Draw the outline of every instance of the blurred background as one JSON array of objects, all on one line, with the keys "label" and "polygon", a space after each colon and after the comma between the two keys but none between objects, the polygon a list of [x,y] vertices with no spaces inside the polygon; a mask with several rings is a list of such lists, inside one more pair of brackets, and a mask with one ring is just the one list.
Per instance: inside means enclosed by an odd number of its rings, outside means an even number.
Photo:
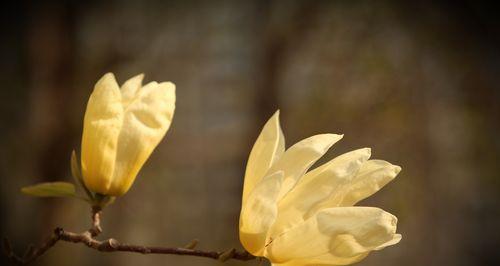
[{"label": "blurred background", "polygon": [[[67,199],[36,199],[19,194],[20,187],[34,183],[60,180],[71,181],[69,162],[71,149],[79,149],[86,102],[95,82],[106,72],[114,72],[120,83],[141,72],[146,73],[146,80],[173,81],[177,86],[177,107],[172,127],[140,173],[132,189],[103,213],[104,237],[114,237],[123,242],[181,247],[196,237],[201,241],[199,249],[222,250],[239,246],[238,222],[244,170],[247,156],[265,121],[279,108],[288,147],[299,140],[318,133],[342,133],[346,135],[320,162],[354,149],[371,146],[374,156],[402,166],[403,170],[396,180],[360,205],[381,207],[399,217],[398,230],[404,236],[400,244],[372,254],[358,265],[500,265],[500,173],[500,115],[498,79],[500,75],[500,26],[497,8],[473,1],[456,1],[421,4],[405,2],[362,1],[52,1],[48,4],[34,1],[1,6],[0,122],[1,236],[8,236],[19,254],[29,242],[40,243],[57,225],[76,232],[89,228],[89,208],[85,203]],[[216,261],[196,257],[103,253],[75,244],[59,243],[34,265],[223,265]],[[258,265],[257,261],[246,262],[230,261],[225,265]]]}]

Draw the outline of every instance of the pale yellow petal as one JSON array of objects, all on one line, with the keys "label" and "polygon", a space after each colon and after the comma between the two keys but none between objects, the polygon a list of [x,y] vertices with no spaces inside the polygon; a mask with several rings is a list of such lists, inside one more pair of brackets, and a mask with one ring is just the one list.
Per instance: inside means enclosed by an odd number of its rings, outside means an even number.
[{"label": "pale yellow petal", "polygon": [[277,162],[273,164],[267,173],[273,173],[279,171],[284,171],[284,178],[281,190],[277,200],[280,200],[287,193],[291,190],[298,180],[318,159],[324,155],[331,146],[342,138],[342,135],[330,134],[319,134],[321,135],[316,135],[303,140],[290,147]]},{"label": "pale yellow petal", "polygon": [[341,206],[352,206],[361,200],[372,195],[389,182],[398,174],[401,168],[384,161],[378,160],[369,160],[362,165],[359,171],[352,180],[352,181],[343,186],[339,187],[329,198],[316,205],[314,211],[320,209]]},{"label": "pale yellow petal", "polygon": [[387,242],[380,245],[373,249],[374,250],[381,250],[385,248],[386,247],[394,245],[400,242],[402,238],[402,235],[400,234],[394,234],[393,238]]},{"label": "pale yellow petal", "polygon": [[144,74],[140,74],[131,78],[124,83],[121,88],[122,100],[122,102],[125,109],[135,97],[138,91],[141,89],[144,76]]},{"label": "pale yellow petal", "polygon": [[274,162],[281,157],[284,152],[284,138],[279,121],[279,111],[277,111],[267,122],[263,128],[252,149],[248,160],[244,180],[243,199],[242,201],[244,202],[255,186],[263,177]]},{"label": "pale yellow petal", "polygon": [[346,265],[350,265],[360,261],[370,254],[366,251],[365,253],[359,254],[352,257],[341,257],[335,256],[329,253],[323,254],[318,256],[306,258],[292,260],[281,264],[272,264],[278,266],[278,265],[283,266],[327,266]]},{"label": "pale yellow petal", "polygon": [[351,206],[364,199],[374,194],[388,183],[394,179],[401,170],[401,167],[393,165],[388,162],[380,160],[370,160],[363,164],[359,172],[343,193],[344,195],[338,203],[337,206]]},{"label": "pale yellow petal", "polygon": [[283,172],[281,171],[263,178],[260,182],[256,184],[252,192],[248,196],[241,209],[239,230],[240,234],[240,241],[247,251],[256,256],[262,256],[263,249],[266,243],[268,230],[272,224],[273,224],[277,214],[277,206],[276,199],[280,190],[283,177]]},{"label": "pale yellow petal", "polygon": [[81,161],[83,177],[86,186],[91,190],[99,193],[106,194],[109,188],[114,169],[115,156],[117,147],[117,143],[123,119],[123,110],[121,102],[121,96],[119,88],[114,76],[111,72],[101,78],[96,84],[94,90],[89,99],[84,119],[82,140]]},{"label": "pale yellow petal", "polygon": [[303,266],[306,264],[302,264],[305,262],[297,261],[286,261],[288,262],[280,263],[272,263],[271,261],[271,265],[274,266]]},{"label": "pale yellow petal", "polygon": [[285,230],[302,222],[318,211],[315,207],[319,203],[327,199],[348,184],[358,172],[363,163],[369,159],[371,152],[369,148],[365,148],[346,153],[339,156],[309,172],[300,179],[297,184],[279,203],[279,215],[276,222],[273,226],[271,235],[277,235]]},{"label": "pale yellow petal", "polygon": [[280,263],[297,260],[308,261],[314,259],[329,258],[321,264],[318,260],[315,264],[343,265],[357,262],[370,251],[378,249],[389,243],[394,244],[397,219],[396,217],[378,208],[364,207],[336,207],[322,210],[303,223],[285,232],[273,240],[266,250],[266,255],[273,263]]},{"label": "pale yellow petal", "polygon": [[116,163],[111,185],[108,193],[109,195],[118,196],[123,194],[129,189],[140,169],[164,136],[170,125],[173,117],[175,106],[175,84],[168,82],[159,83],[151,82],[140,89],[125,110],[122,128],[118,138],[118,146],[116,156]]}]

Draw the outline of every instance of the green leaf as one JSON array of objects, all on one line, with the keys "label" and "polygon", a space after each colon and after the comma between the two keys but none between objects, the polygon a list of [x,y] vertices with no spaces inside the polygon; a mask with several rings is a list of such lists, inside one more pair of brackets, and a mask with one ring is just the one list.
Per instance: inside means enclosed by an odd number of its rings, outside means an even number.
[{"label": "green leaf", "polygon": [[85,185],[83,179],[79,166],[77,156],[75,150],[73,150],[71,156],[71,172],[74,178],[81,187],[82,187],[89,199],[90,200],[92,201],[94,198],[93,194],[91,193]]},{"label": "green leaf", "polygon": [[72,183],[64,182],[49,182],[45,183],[41,183],[31,186],[23,187],[21,190],[22,193],[32,196],[43,197],[76,197],[75,187]]}]

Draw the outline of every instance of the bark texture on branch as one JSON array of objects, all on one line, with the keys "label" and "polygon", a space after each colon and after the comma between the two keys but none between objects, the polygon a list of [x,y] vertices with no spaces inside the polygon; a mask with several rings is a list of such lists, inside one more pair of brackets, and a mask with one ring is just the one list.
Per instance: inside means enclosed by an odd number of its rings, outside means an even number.
[{"label": "bark texture on branch", "polygon": [[232,249],[223,252],[213,251],[205,251],[194,249],[194,246],[199,242],[195,240],[186,247],[170,247],[150,246],[126,244],[120,242],[113,238],[98,241],[95,237],[99,235],[102,231],[100,224],[101,207],[92,207],[92,225],[90,229],[81,233],[76,233],[65,230],[59,227],[55,229],[51,236],[44,241],[39,247],[35,248],[30,244],[22,257],[13,252],[9,240],[5,238],[3,240],[3,250],[8,259],[15,264],[20,265],[24,265],[34,261],[41,256],[51,248],[59,241],[63,241],[75,243],[81,243],[93,249],[103,252],[129,252],[145,254],[168,254],[203,257],[225,261],[231,259],[245,261],[257,258],[246,251],[239,251]]}]

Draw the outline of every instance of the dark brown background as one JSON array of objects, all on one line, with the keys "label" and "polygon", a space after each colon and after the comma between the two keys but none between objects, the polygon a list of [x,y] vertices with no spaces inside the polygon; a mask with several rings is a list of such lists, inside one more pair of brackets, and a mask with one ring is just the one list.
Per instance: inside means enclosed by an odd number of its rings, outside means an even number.
[{"label": "dark brown background", "polygon": [[[104,73],[112,70],[120,81],[144,71],[147,80],[169,80],[177,83],[177,109],[171,129],[143,169],[131,190],[103,213],[105,236],[113,236],[124,242],[180,246],[195,238],[201,239],[200,248],[214,250],[239,247],[237,224],[245,161],[263,123],[279,108],[288,146],[310,135],[328,132],[345,134],[344,139],[329,152],[323,161],[355,148],[373,147],[373,156],[402,166],[403,170],[395,181],[362,204],[381,207],[398,216],[403,239],[400,244],[369,256],[361,265],[499,265],[500,180],[498,156],[500,152],[499,29],[498,8],[482,3],[464,2],[420,4],[374,1],[349,2],[321,1],[102,1],[54,2],[44,4],[21,3],[2,7],[0,114],[1,236],[9,236],[18,252],[31,241],[40,242],[56,225],[77,231],[89,226],[88,206],[74,200],[30,198],[19,193],[19,187],[42,181],[70,180],[69,158],[72,148],[79,149],[85,105],[94,84]],[[61,242],[36,264],[45,265],[220,265],[215,261],[190,257],[100,253],[81,246]],[[257,265],[257,262],[242,263],[230,261],[226,265]]]}]

